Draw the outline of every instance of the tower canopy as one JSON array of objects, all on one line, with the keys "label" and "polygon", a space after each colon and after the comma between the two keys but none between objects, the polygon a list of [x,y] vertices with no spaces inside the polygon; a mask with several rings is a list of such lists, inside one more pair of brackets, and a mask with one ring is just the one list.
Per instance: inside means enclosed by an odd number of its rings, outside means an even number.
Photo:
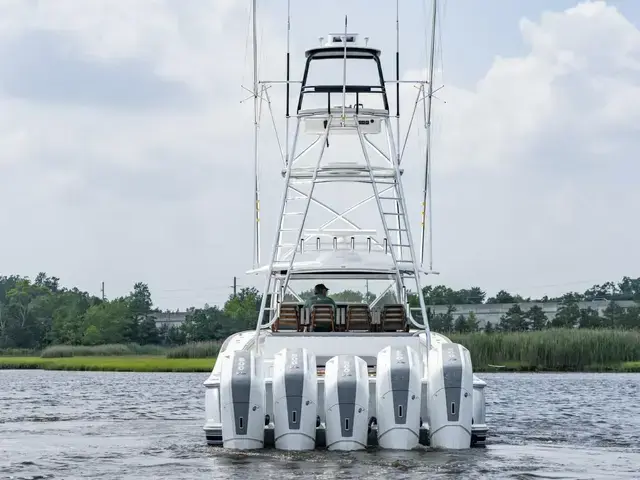
[{"label": "tower canopy", "polygon": [[298,114],[317,113],[318,108],[328,109],[341,105],[344,95],[352,108],[362,108],[374,109],[381,113],[388,113],[389,107],[380,59],[380,50],[368,46],[368,38],[364,39],[364,45],[356,33],[337,33],[328,35],[327,39],[320,37],[320,46],[306,50],[306,61],[298,103]]}]

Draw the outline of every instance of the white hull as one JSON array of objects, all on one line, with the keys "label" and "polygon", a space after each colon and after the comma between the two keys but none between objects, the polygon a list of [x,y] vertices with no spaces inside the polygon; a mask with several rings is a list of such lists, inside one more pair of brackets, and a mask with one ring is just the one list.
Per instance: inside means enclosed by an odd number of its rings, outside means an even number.
[{"label": "white hull", "polygon": [[[451,449],[466,449],[486,441],[484,382],[472,373],[468,350],[439,334],[432,332],[432,351],[428,354],[424,332],[361,334],[346,332],[293,334],[261,332],[262,356],[256,358],[251,351],[255,332],[241,332],[232,336],[226,344],[205,384],[206,421],[204,428],[208,444],[236,449],[275,448],[282,450],[306,450],[322,448],[333,450],[355,450],[375,446],[385,449],[411,450],[419,445]],[[242,353],[254,370],[250,387],[250,400],[243,435],[236,435],[241,410],[247,411],[243,402],[234,410],[232,390],[233,365],[238,363],[238,353]],[[338,392],[344,378],[351,378],[347,395]],[[287,393],[286,382],[292,379],[296,386]],[[282,347],[291,343],[295,334],[297,348]],[[344,432],[346,418],[349,431]],[[456,405],[451,415],[451,402]]]}]

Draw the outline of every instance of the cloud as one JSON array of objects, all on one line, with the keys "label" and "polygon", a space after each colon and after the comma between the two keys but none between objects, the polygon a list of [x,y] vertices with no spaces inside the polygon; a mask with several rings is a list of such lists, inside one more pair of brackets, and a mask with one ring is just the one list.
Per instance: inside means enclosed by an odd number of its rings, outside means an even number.
[{"label": "cloud", "polygon": [[130,109],[137,110],[158,107],[193,108],[194,99],[186,86],[176,81],[165,79],[155,74],[151,66],[140,60],[129,60],[101,61],[94,58],[83,58],[72,50],[69,39],[61,35],[37,32],[25,35],[3,49],[0,65],[1,79],[0,87],[7,96],[43,103],[61,104],[66,106],[81,105],[88,107]]},{"label": "cloud", "polygon": [[[5,206],[0,241],[0,269],[34,275],[41,269],[96,293],[103,279],[112,295],[125,293],[135,281],[148,281],[160,305],[174,308],[226,299],[231,278],[250,268],[252,192],[251,102],[238,103],[249,94],[239,86],[251,82],[247,2],[210,0],[112,2],[108,0],[42,2],[19,0],[0,2],[0,199]],[[629,222],[640,205],[636,187],[640,101],[640,32],[618,11],[602,2],[585,2],[564,11],[546,12],[538,19],[522,19],[520,29],[527,53],[521,57],[496,58],[472,89],[457,88],[455,79],[437,95],[448,103],[435,102],[434,207],[436,268],[444,274],[432,280],[463,286],[478,284],[490,290],[630,274],[628,267],[639,260],[633,248],[639,233]],[[280,161],[268,117],[263,122],[263,258],[267,258],[281,192]],[[262,78],[282,78],[285,34],[280,17],[264,6],[261,14]],[[405,161],[407,190],[416,241],[420,199],[422,155],[414,138]],[[307,46],[309,31],[297,27],[292,35],[293,71],[299,73],[301,46]],[[282,88],[270,90],[277,116],[282,112]],[[314,25],[312,43],[328,29]],[[417,65],[406,77],[421,75]],[[167,292],[180,288],[179,297]]]},{"label": "cloud", "polygon": [[[446,85],[443,95],[448,104],[435,101],[436,117],[442,121],[440,144],[448,160],[439,165],[455,171],[468,168],[495,169],[512,168],[539,155],[535,164],[545,166],[551,149],[555,152],[559,148],[578,157],[614,152],[620,147],[626,150],[630,136],[637,134],[638,115],[640,62],[640,32],[614,8],[599,1],[582,3],[563,12],[545,12],[539,22],[522,18],[520,25],[523,41],[531,50],[524,57],[497,58],[472,91]],[[575,166],[568,157],[561,164]],[[552,168],[563,167],[555,163]]]},{"label": "cloud", "polygon": [[[472,90],[449,85],[438,95],[448,103],[435,101],[434,192],[434,237],[436,264],[445,274],[435,280],[462,285],[479,284],[491,291],[506,285],[526,287],[592,278],[619,278],[640,260],[633,245],[640,231],[628,222],[640,205],[635,185],[640,169],[637,161],[640,145],[638,107],[640,100],[640,31],[615,8],[602,1],[581,3],[562,12],[544,12],[539,20],[523,19],[520,23],[522,38],[529,51],[521,57],[497,58]],[[410,181],[409,189],[417,195],[418,183]],[[414,77],[421,72],[407,72],[407,77]]]}]

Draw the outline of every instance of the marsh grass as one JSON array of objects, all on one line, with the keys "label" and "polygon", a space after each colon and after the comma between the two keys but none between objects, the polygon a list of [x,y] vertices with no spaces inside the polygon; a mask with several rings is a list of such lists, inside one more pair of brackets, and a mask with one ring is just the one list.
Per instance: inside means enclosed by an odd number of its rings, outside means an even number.
[{"label": "marsh grass", "polygon": [[166,354],[167,358],[209,358],[216,357],[220,351],[221,343],[213,341],[207,342],[194,342],[172,348]]},{"label": "marsh grass", "polygon": [[0,369],[33,369],[56,370],[85,371],[173,372],[211,372],[216,359],[171,359],[161,356],[136,355],[138,356],[80,356],[56,358],[26,357],[0,357]]},{"label": "marsh grass", "polygon": [[31,356],[39,356],[41,351],[32,349],[12,348],[6,348],[4,349],[0,349],[0,357]]},{"label": "marsh grass", "polygon": [[504,365],[506,369],[561,371],[595,371],[613,368],[617,370],[621,368],[632,369],[640,366],[640,331],[568,329],[550,329],[534,332],[453,334],[449,336],[451,340],[467,347],[470,351],[475,370],[491,370],[490,365]]},{"label": "marsh grass", "polygon": [[[449,339],[465,346],[470,350],[474,371],[591,371],[640,372],[640,331],[563,329],[551,329],[535,332],[450,334]],[[39,355],[29,350],[5,350],[0,356],[0,369],[14,368],[38,368],[54,370],[84,370],[158,372],[165,371],[188,372],[210,372],[213,367],[221,346],[220,342],[197,342],[171,348],[156,346],[141,346],[136,344],[89,346],[72,346],[62,345],[49,347]]]},{"label": "marsh grass", "polygon": [[57,345],[46,348],[41,354],[41,358],[87,357],[90,356],[123,356],[146,355],[162,355],[167,351],[166,347],[155,345],[140,345],[133,343],[128,344],[110,344],[93,346]]}]

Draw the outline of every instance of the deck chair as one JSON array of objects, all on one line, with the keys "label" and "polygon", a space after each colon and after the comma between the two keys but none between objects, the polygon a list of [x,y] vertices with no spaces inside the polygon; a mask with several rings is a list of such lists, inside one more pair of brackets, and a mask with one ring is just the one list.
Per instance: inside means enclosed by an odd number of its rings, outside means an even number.
[{"label": "deck chair", "polygon": [[389,304],[384,306],[382,312],[382,330],[387,332],[400,331],[409,331],[409,327],[406,320],[405,307],[400,304]]},{"label": "deck chair", "polygon": [[328,304],[317,304],[312,306],[311,319],[312,331],[335,331],[335,319],[333,306]]},{"label": "deck chair", "polygon": [[294,303],[282,303],[280,306],[280,313],[278,318],[272,326],[272,330],[275,332],[282,330],[291,331],[301,331],[299,311],[298,304]]},{"label": "deck chair", "polygon": [[349,305],[348,307],[346,331],[359,330],[371,331],[371,316],[368,305]]}]

